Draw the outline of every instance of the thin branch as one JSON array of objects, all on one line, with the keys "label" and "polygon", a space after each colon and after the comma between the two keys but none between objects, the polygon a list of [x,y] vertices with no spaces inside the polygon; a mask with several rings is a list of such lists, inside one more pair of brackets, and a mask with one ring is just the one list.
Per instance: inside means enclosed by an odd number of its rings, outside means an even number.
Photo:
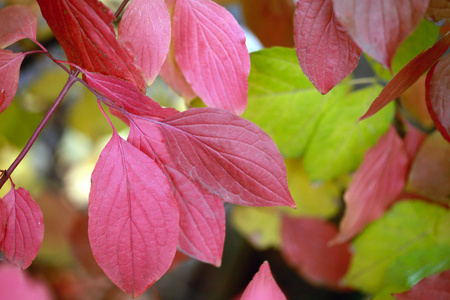
[{"label": "thin branch", "polygon": [[117,19],[121,12],[122,12],[129,1],[130,0],[124,0],[121,4],[117,10],[114,15],[115,19]]},{"label": "thin branch", "polygon": [[70,88],[77,80],[76,75],[72,73],[68,80],[55,101],[35,131],[30,139],[25,146],[21,152],[11,165],[2,175],[0,179],[0,188],[2,187],[11,175],[20,162],[21,162],[32,146],[42,130],[52,115],[67,93]]}]

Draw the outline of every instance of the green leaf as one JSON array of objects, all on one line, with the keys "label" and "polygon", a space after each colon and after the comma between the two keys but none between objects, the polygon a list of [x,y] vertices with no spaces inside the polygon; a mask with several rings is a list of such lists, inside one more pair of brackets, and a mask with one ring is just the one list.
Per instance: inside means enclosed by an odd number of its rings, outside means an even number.
[{"label": "green leaf", "polygon": [[278,209],[269,207],[256,207],[234,206],[231,217],[231,222],[234,228],[248,240],[256,249],[264,250],[272,247],[277,248],[279,247],[281,241],[280,234],[281,223]]},{"label": "green leaf", "polygon": [[284,212],[292,216],[299,216],[314,217],[329,218],[334,216],[340,210],[340,187],[335,182],[312,183],[305,172],[300,159],[285,159],[289,189],[298,209],[294,209],[287,207],[278,207]]},{"label": "green leaf", "polygon": [[[431,22],[423,19],[417,28],[401,45],[398,49],[394,57],[392,65],[393,73],[394,74],[401,70],[404,66],[421,52],[429,48],[437,41],[439,34],[439,27],[435,25]],[[384,79],[389,80],[394,76],[380,64],[366,55],[366,57],[373,68],[377,75]]]},{"label": "green leaf", "polygon": [[343,97],[348,89],[347,85],[338,85],[331,92],[324,96],[318,92],[302,72],[294,49],[276,47],[265,49],[251,54],[251,69],[249,79],[248,106],[243,117],[255,123],[271,136],[279,148],[280,152],[286,157],[296,157],[300,156],[313,132],[326,102],[332,102]]},{"label": "green leaf", "polygon": [[370,224],[354,242],[354,254],[350,268],[345,278],[345,283],[356,288],[368,293],[380,293],[387,296],[389,291],[396,292],[410,288],[413,284],[425,277],[445,270],[449,268],[450,247],[450,212],[443,207],[420,201],[409,200],[400,202],[393,207],[384,217]]},{"label": "green leaf", "polygon": [[329,180],[347,172],[355,170],[361,163],[365,152],[377,142],[380,136],[386,132],[393,117],[394,111],[394,107],[391,103],[375,115],[358,123],[358,118],[366,111],[368,106],[379,93],[382,87],[375,85],[371,86],[352,92],[346,96],[338,99],[324,111],[311,140],[307,147],[304,156],[304,166],[306,171],[312,180]]},{"label": "green leaf", "polygon": [[[389,266],[385,280],[385,285],[390,285],[408,288],[413,286],[419,282],[422,279],[432,274],[439,273],[444,270],[450,269],[450,245],[444,245],[442,246],[438,245],[430,248],[417,250],[402,256],[397,259]],[[423,262],[419,264],[418,262]]]}]

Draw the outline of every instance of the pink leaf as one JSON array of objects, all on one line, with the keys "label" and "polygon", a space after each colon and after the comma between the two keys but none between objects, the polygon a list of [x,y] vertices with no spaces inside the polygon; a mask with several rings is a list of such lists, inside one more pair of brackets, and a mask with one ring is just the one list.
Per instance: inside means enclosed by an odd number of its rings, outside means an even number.
[{"label": "pink leaf", "polygon": [[257,206],[278,206],[283,205],[296,207],[288,188],[284,161],[275,144],[258,126],[225,110],[210,108],[200,108],[198,109],[190,109],[166,119],[160,123],[167,143],[167,148],[179,170],[189,178],[201,185],[204,189],[226,201],[242,205]]},{"label": "pink leaf", "polygon": [[2,213],[1,215],[4,226],[4,234],[3,238],[0,242],[0,250],[2,257],[19,267],[24,269],[29,266],[36,256],[40,248],[43,238],[44,231],[43,216],[39,207],[31,197],[27,190],[20,188],[16,190],[13,185],[11,190],[2,198],[0,204]]},{"label": "pink leaf", "polygon": [[261,266],[259,270],[255,275],[249,284],[246,288],[240,299],[243,300],[285,300],[286,298],[274,279],[270,269],[269,263],[266,260]]},{"label": "pink leaf", "polygon": [[179,248],[187,254],[199,260],[219,266],[221,262],[225,233],[225,213],[222,200],[206,192],[197,184],[189,179],[176,169],[166,146],[163,134],[158,124],[147,121],[137,118],[132,118],[130,125],[130,133],[128,139],[131,143],[160,164],[165,171],[172,184],[180,213],[180,227]]},{"label": "pink leaf", "polygon": [[0,10],[0,48],[2,49],[20,40],[25,38],[29,38],[36,39],[37,23],[37,18],[36,16],[29,7],[20,5],[12,5],[7,7]]},{"label": "pink leaf", "polygon": [[339,22],[336,18],[333,12],[333,5],[331,0],[298,0],[297,5],[294,22],[294,38],[298,60],[302,69],[305,74],[319,91],[323,94],[328,93],[334,86],[340,82],[356,68],[361,52],[361,51],[348,34],[346,30]]},{"label": "pink leaf", "polygon": [[64,50],[69,61],[88,71],[101,73],[107,75],[111,75],[134,83],[140,90],[145,91],[145,83],[142,76],[142,72],[133,64],[134,59],[116,38],[116,36],[112,22],[114,19],[113,13],[105,6],[97,0],[62,0],[58,1],[48,0],[37,0],[43,16],[46,20],[53,33],[60,43]]},{"label": "pink leaf", "polygon": [[195,92],[192,89],[190,85],[186,80],[180,69],[180,68],[176,62],[173,47],[169,51],[168,55],[161,69],[160,76],[167,84],[170,88],[182,97],[183,97],[185,101],[189,103],[192,100],[197,96]]},{"label": "pink leaf", "polygon": [[415,29],[423,17],[428,6],[429,0],[398,0],[394,1],[388,0],[333,0],[334,10],[338,19],[347,29],[349,33],[356,43],[360,48],[387,68],[391,69],[392,60],[399,46]]},{"label": "pink leaf", "polygon": [[0,269],[0,291],[2,299],[15,300],[22,300],[26,299],[39,300],[48,300],[52,299],[52,298],[48,289],[43,283],[36,281],[32,279],[23,271],[10,265],[1,264]]},{"label": "pink leaf", "polygon": [[169,108],[164,108],[147,96],[139,91],[137,87],[132,83],[113,76],[104,75],[99,73],[84,72],[87,83],[106,99],[104,102],[111,107],[123,112],[128,112],[135,115],[144,116],[160,120],[178,113],[175,109]]},{"label": "pink leaf", "polygon": [[20,67],[25,56],[25,53],[14,53],[8,50],[0,49],[0,113],[7,109],[11,103],[14,97],[17,90],[18,86],[20,71]]},{"label": "pink leaf", "polygon": [[445,139],[450,142],[450,55],[447,55],[436,63],[428,73],[426,81],[426,101],[429,112],[434,122],[436,127]]},{"label": "pink leaf", "polygon": [[447,50],[450,44],[450,33],[448,33],[444,36],[431,47],[427,50],[419,54],[397,73],[381,92],[371,105],[368,110],[360,119],[361,120],[369,117],[376,113],[393,100],[399,97],[404,92],[426,72]]},{"label": "pink leaf", "polygon": [[408,291],[403,293],[393,294],[394,297],[399,300],[421,300],[426,299],[441,300],[445,300],[450,299],[450,269],[439,274],[432,275],[422,280],[414,286]]},{"label": "pink leaf", "polygon": [[143,71],[144,77],[148,86],[152,83],[158,74],[165,59],[168,53],[171,40],[171,17],[163,0],[135,0],[130,3],[125,12],[119,25],[119,36],[121,40],[130,43],[134,50],[136,63]]},{"label": "pink leaf", "polygon": [[296,269],[307,279],[314,284],[327,286],[336,289],[341,289],[345,288],[339,283],[347,271],[350,263],[351,256],[349,244],[345,243],[339,245],[329,246],[329,242],[336,237],[338,231],[335,225],[327,221],[315,218],[294,218],[283,216],[281,233],[282,243],[281,250],[288,263]]},{"label": "pink leaf", "polygon": [[170,266],[175,254],[178,237],[179,214],[166,177],[155,162],[136,148],[122,139],[115,131],[113,136],[103,150],[93,172],[91,190],[89,198],[89,239],[95,259],[106,274],[117,286],[130,295],[137,297],[164,274]]},{"label": "pink leaf", "polygon": [[344,216],[341,222],[339,235],[335,238],[334,242],[340,243],[350,239],[361,231],[369,222],[373,221],[382,216],[384,212],[396,199],[400,194],[405,186],[409,163],[409,159],[403,142],[392,126],[387,133],[378,141],[378,143],[365,154],[363,162],[353,176],[353,178],[344,196],[344,200],[347,204]]},{"label": "pink leaf", "polygon": [[173,41],[176,60],[184,76],[196,94],[209,106],[226,109],[240,115],[246,108],[247,102],[248,82],[247,78],[250,70],[250,59],[245,43],[245,35],[237,22],[227,10],[219,5],[209,0],[178,0],[175,4],[173,19]]}]

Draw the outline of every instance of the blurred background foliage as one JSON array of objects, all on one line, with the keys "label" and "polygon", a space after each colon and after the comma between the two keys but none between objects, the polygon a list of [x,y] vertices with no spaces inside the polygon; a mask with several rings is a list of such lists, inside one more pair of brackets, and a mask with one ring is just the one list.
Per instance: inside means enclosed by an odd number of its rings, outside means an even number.
[{"label": "blurred background foliage", "polygon": [[[177,254],[173,269],[137,299],[230,299],[241,293],[264,260],[268,260],[276,280],[289,299],[362,299],[367,297],[358,291],[338,290],[311,283],[279,253],[282,246],[280,231],[283,216],[327,219],[337,224],[341,217],[344,207],[342,196],[351,179],[351,173],[360,165],[364,154],[388,128],[394,117],[395,104],[413,124],[424,130],[432,130],[433,124],[424,105],[424,80],[420,80],[405,93],[397,104],[392,103],[375,116],[361,122],[356,122],[382,88],[380,84],[390,79],[391,74],[367,57],[362,59],[352,78],[348,78],[325,96],[320,95],[301,71],[293,48],[293,24],[294,1],[290,0],[215,0],[232,12],[247,33],[249,51],[272,47],[251,54],[252,69],[249,79],[249,105],[243,117],[257,124],[273,138],[286,160],[289,186],[298,210],[283,208],[254,208],[226,205],[227,219],[226,239],[221,269],[210,266]],[[78,84],[71,89],[29,153],[13,174],[15,185],[27,187],[44,213],[45,235],[41,250],[29,270],[36,277],[48,282],[55,299],[130,299],[106,278],[93,259],[87,237],[87,208],[91,173],[101,150],[111,136],[111,129],[97,107],[97,99],[85,88]],[[0,167],[6,169],[18,154],[58,95],[68,76],[43,55],[26,56],[21,71],[19,89],[12,104],[0,117]],[[448,204],[449,160],[449,146],[435,134],[427,142],[420,159],[414,163],[407,190]],[[394,73],[422,50],[435,42],[440,29],[425,20],[410,38],[406,40],[394,59]],[[40,14],[38,4],[33,0],[0,0],[0,5],[21,4],[29,6],[39,17],[37,39],[59,59],[64,59],[64,54]],[[159,77],[148,90],[148,95],[163,105],[183,110],[187,108],[184,99],[173,93]],[[383,240],[378,231],[382,224],[359,237],[355,245],[363,248],[375,239]],[[358,273],[359,266],[354,264],[348,277],[362,292],[377,293],[377,288],[370,289],[351,274]],[[9,48],[15,51],[24,51],[37,48],[31,41],[23,40]],[[435,165],[441,179],[439,183],[425,179],[430,164]],[[127,136],[127,127],[113,116],[114,124],[123,136]],[[439,258],[446,254],[446,242],[433,248]],[[103,0],[113,11],[121,4],[120,0]],[[394,219],[409,207],[402,206],[392,213]],[[444,213],[426,206],[419,208],[440,215]],[[432,159],[429,152],[439,147],[439,155]],[[10,189],[6,184],[0,192],[1,197]],[[202,106],[201,100],[197,99],[190,106]],[[371,260],[360,253],[361,261]],[[388,284],[398,284],[391,278]]]}]

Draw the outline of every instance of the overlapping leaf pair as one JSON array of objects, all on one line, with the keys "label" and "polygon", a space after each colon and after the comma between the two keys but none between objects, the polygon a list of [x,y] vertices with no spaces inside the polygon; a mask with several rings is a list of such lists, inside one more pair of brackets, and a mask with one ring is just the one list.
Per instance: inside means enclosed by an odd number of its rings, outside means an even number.
[{"label": "overlapping leaf pair", "polygon": [[226,108],[232,112],[216,108],[191,109],[180,113],[173,109],[162,107],[142,93],[146,83],[151,83],[158,73],[168,51],[170,24],[167,9],[162,1],[132,1],[119,26],[119,35],[125,46],[115,36],[112,13],[97,0],[74,1],[37,0],[44,17],[65,51],[70,62],[84,73],[84,80],[110,109],[130,126],[130,133],[126,141],[115,132],[103,150],[93,172],[89,208],[89,237],[94,256],[100,266],[115,284],[131,295],[138,296],[164,274],[170,266],[177,247],[186,253],[205,262],[220,265],[225,232],[225,215],[222,201],[251,206],[295,206],[288,190],[284,162],[274,142],[256,125],[233,114],[242,112],[246,105],[249,58],[245,49],[243,32],[225,9],[208,0],[180,0],[167,2],[172,13],[172,40],[174,54],[169,54],[166,76],[170,71],[175,82],[185,80],[196,93],[209,105]]},{"label": "overlapping leaf pair", "polygon": [[[394,2],[385,0],[348,1],[344,0],[323,0],[319,1],[305,0],[299,0],[297,5],[294,23],[294,38],[298,59],[303,71],[320,93],[326,94],[354,70],[363,51],[387,68],[392,71],[392,61],[399,46],[416,28],[429,8],[428,17],[438,22],[445,21],[445,16],[442,12],[447,4],[441,4],[431,1],[416,0],[412,1],[404,0]],[[399,72],[393,78],[374,101],[368,110],[360,119],[372,116],[388,103],[397,98],[405,91],[436,63],[438,67],[430,69],[427,79],[427,106],[437,128],[446,139],[450,141],[450,126],[449,93],[447,88],[449,63],[448,55],[438,63],[439,58],[445,53],[450,44],[450,36],[447,34],[432,47],[415,58]],[[442,10],[435,9],[443,5]]]}]

